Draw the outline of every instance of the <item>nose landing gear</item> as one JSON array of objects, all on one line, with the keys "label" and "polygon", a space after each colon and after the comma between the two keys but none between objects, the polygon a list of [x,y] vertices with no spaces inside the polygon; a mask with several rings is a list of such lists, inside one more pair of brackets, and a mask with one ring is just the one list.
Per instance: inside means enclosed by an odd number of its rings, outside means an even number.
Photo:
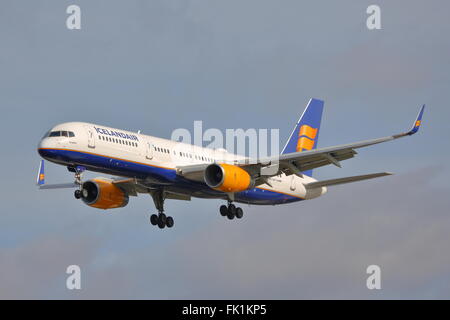
[{"label": "nose landing gear", "polygon": [[220,206],[220,209],[219,209],[221,216],[226,216],[229,220],[233,220],[236,216],[237,219],[241,219],[242,218],[244,213],[243,212],[242,208],[238,207],[237,207],[230,201],[228,201],[228,206],[224,205]]},{"label": "nose landing gear", "polygon": [[68,166],[68,170],[75,173],[75,179],[74,183],[78,185],[79,185],[79,189],[75,190],[74,192],[74,196],[76,199],[80,199],[82,196],[82,188],[81,190],[82,182],[82,176],[83,172],[87,169],[85,167],[79,166],[74,167]]}]

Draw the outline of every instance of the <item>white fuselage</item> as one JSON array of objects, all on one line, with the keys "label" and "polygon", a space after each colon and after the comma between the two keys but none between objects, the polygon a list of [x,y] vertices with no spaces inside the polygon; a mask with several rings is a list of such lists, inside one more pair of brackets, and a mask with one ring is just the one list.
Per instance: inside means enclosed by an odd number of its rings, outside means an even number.
[{"label": "white fuselage", "polygon": [[[76,122],[58,124],[40,141],[38,150],[42,157],[50,161],[67,166],[82,166],[89,170],[124,177],[133,177],[177,192],[196,197],[213,198],[226,198],[227,194],[210,189],[204,182],[192,182],[177,175],[177,168],[192,165],[210,163],[227,163],[232,164],[237,160],[246,159],[244,157],[230,153],[222,149],[211,149],[160,138],[88,123]],[[270,184],[263,184],[236,194],[236,201],[253,204],[278,204],[315,198],[326,192],[326,188],[312,189],[305,189],[304,184],[316,181],[312,177],[280,174],[267,179]],[[58,132],[51,136],[51,132]]]}]

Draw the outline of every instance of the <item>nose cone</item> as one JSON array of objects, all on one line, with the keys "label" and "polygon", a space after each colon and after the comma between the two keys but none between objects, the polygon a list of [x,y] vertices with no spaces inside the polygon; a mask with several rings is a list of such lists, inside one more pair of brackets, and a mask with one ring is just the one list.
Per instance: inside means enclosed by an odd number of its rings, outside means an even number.
[{"label": "nose cone", "polygon": [[50,150],[53,146],[53,144],[49,138],[42,138],[38,145],[38,149],[37,150],[40,155],[44,158],[48,157],[49,152]]}]

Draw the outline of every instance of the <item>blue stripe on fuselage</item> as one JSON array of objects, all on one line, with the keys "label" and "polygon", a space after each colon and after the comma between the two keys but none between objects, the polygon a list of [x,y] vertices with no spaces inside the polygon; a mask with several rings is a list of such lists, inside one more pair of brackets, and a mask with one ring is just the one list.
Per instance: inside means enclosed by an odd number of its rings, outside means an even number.
[{"label": "blue stripe on fuselage", "polygon": [[[205,183],[188,180],[176,174],[175,169],[165,168],[147,164],[139,163],[127,160],[114,158],[86,152],[64,149],[50,149],[44,148],[38,150],[39,154],[44,158],[55,163],[71,166],[81,165],[92,171],[127,177],[135,177],[139,179],[145,179],[150,177],[162,184],[176,185],[177,187],[188,189],[191,191],[199,191],[211,196],[223,199],[224,193],[211,189]],[[268,190],[258,188],[254,188],[241,192],[235,194],[235,200],[239,202],[253,204],[270,205],[287,203],[304,200],[300,198]]]}]

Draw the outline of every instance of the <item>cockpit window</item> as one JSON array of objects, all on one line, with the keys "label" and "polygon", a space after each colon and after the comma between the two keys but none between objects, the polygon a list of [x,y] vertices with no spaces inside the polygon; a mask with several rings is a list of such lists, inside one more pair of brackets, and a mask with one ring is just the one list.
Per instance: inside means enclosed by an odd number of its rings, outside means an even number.
[{"label": "cockpit window", "polygon": [[75,137],[75,136],[74,132],[70,131],[52,131],[45,135],[44,137],[61,137],[59,136],[68,137]]},{"label": "cockpit window", "polygon": [[61,131],[52,131],[51,133],[50,131],[49,137],[57,137],[61,136]]}]

